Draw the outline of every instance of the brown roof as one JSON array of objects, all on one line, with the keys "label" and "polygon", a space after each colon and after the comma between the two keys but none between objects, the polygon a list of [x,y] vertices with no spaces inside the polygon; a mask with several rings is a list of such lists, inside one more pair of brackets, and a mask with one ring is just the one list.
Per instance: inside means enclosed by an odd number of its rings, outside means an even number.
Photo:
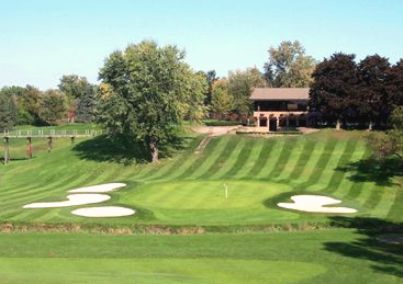
[{"label": "brown roof", "polygon": [[308,100],[309,98],[309,88],[255,88],[252,93],[250,97],[250,99],[255,101],[262,100]]}]

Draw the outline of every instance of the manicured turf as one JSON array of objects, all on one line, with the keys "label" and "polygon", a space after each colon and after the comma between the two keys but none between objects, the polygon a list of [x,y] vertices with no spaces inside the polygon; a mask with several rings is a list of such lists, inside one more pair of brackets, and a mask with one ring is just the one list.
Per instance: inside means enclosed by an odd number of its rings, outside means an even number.
[{"label": "manicured turf", "polygon": [[[369,156],[362,132],[341,132],[323,131],[319,133],[297,137],[257,138],[233,135],[213,138],[201,154],[193,154],[194,149],[200,139],[190,144],[189,148],[155,166],[151,165],[124,165],[112,162],[91,160],[87,152],[84,160],[79,152],[75,151],[69,140],[58,139],[55,143],[55,151],[46,154],[46,141],[38,140],[33,149],[40,152],[33,160],[15,161],[0,170],[1,178],[0,203],[3,209],[0,213],[0,221],[28,222],[90,222],[118,224],[130,224],[137,223],[175,225],[258,225],[282,223],[327,222],[327,216],[306,214],[278,209],[275,203],[281,201],[288,201],[291,195],[302,192],[328,195],[344,201],[342,205],[359,209],[357,216],[370,216],[398,222],[402,222],[403,198],[401,189],[402,179],[395,175],[384,181],[375,178],[368,174],[356,179],[361,173],[351,165]],[[126,182],[128,187],[112,194],[112,200],[104,204],[125,206],[140,210],[135,217],[107,219],[89,219],[81,217],[74,217],[70,214],[71,208],[55,209],[22,209],[23,205],[31,202],[64,200],[67,190],[80,186],[98,184],[106,182]],[[228,186],[228,199],[224,193],[224,183]],[[18,143],[15,147],[23,153]]]},{"label": "manicured turf", "polygon": [[[23,233],[0,233],[0,283],[284,283],[403,283],[403,247],[380,243],[370,229],[402,227],[403,215],[402,175],[400,167],[374,167],[368,159],[370,153],[363,138],[365,132],[324,130],[314,134],[295,137],[258,138],[232,135],[212,138],[202,153],[193,153],[203,137],[191,137],[185,140],[185,148],[164,159],[158,165],[142,164],[125,164],[125,159],[119,158],[122,163],[115,162],[113,145],[104,145],[98,140],[77,140],[73,146],[69,139],[55,139],[53,152],[47,153],[46,139],[34,139],[34,160],[25,160],[25,140],[11,140],[11,154],[14,159],[10,164],[0,167],[0,223],[14,223]],[[23,205],[31,202],[64,200],[69,189],[109,182],[126,182],[128,187],[111,194],[112,198],[103,205],[119,205],[135,209],[137,215],[121,218],[87,218],[75,216],[70,213],[75,208],[23,209]],[[323,194],[343,200],[342,206],[357,208],[359,213],[346,217],[321,214],[309,214],[279,209],[275,203],[289,201],[289,196],[300,193]],[[119,236],[94,233],[89,231],[111,230],[115,233],[143,230],[147,232],[165,233],[177,230],[190,234],[196,232],[218,232],[198,235],[185,235],[157,236],[152,234]],[[30,230],[45,230],[44,223],[70,233],[35,233]],[[86,232],[74,233],[79,224]],[[0,231],[10,230],[10,225],[3,224]],[[228,198],[226,198],[224,184],[228,186]],[[351,229],[330,228],[328,226],[346,227]]]},{"label": "manicured turf", "polygon": [[[400,265],[403,260],[396,250],[384,251],[375,246],[367,247],[363,245],[367,237],[349,230],[340,229],[327,231],[282,233],[218,234],[211,234],[184,236],[153,236],[147,235],[121,236],[75,233],[51,233],[0,234],[0,278],[2,283],[230,283],[347,283],[403,283],[398,275],[394,275],[393,271],[403,272]],[[382,260],[390,256],[391,261],[386,263]]]}]

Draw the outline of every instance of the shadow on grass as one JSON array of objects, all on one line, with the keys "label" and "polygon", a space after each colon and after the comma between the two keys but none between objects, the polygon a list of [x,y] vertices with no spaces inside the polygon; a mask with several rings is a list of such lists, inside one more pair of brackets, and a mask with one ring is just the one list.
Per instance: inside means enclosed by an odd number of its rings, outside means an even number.
[{"label": "shadow on grass", "polygon": [[353,174],[348,178],[354,182],[374,182],[379,185],[384,186],[388,186],[395,185],[392,180],[395,177],[399,177],[403,176],[403,163],[402,159],[396,157],[390,158],[380,161],[371,158],[369,159],[365,159],[345,165],[347,166],[339,167],[336,170],[344,172],[350,172]]},{"label": "shadow on grass", "polygon": [[403,223],[395,223],[379,219],[359,217],[352,218],[337,216],[339,217],[330,217],[331,226],[356,229],[362,237],[350,243],[342,242],[328,242],[324,244],[326,250],[340,254],[344,256],[349,257],[372,261],[373,263],[372,267],[375,271],[392,275],[403,279],[403,243],[393,243],[394,238],[403,236]]},{"label": "shadow on grass", "polygon": [[[97,161],[102,162],[106,161],[119,163],[127,165],[134,163],[148,163],[151,159],[150,151],[145,143],[137,142],[127,137],[122,136],[116,138],[112,138],[102,135],[89,140],[84,141],[74,146],[73,151],[82,159]],[[187,142],[190,138],[184,137],[175,137],[160,145],[159,152],[160,158],[170,157],[176,150],[180,150],[186,148]]]},{"label": "shadow on grass", "polygon": [[[16,158],[10,158],[8,161],[8,163],[15,161],[15,162],[18,161],[23,161],[30,160],[30,158],[24,157],[18,157]],[[6,164],[5,161],[4,157],[2,157],[0,158],[1,164]],[[34,156],[32,159],[35,158]]]}]

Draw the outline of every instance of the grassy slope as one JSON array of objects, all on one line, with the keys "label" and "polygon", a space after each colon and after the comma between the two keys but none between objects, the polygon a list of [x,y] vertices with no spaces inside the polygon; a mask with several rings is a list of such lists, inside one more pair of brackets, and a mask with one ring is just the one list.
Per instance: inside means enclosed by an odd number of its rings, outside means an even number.
[{"label": "grassy slope", "polygon": [[[360,132],[344,132],[337,134],[328,130],[307,136],[274,138],[267,139],[238,136],[226,136],[212,139],[203,153],[196,155],[193,152],[196,140],[190,148],[174,158],[165,160],[158,165],[140,165],[126,166],[112,162],[83,159],[73,151],[69,141],[60,139],[55,142],[55,149],[52,153],[40,152],[35,159],[28,161],[16,161],[0,169],[0,205],[3,209],[0,213],[0,221],[63,222],[76,222],[122,224],[144,223],[176,225],[238,225],[317,222],[327,221],[327,215],[302,214],[278,209],[275,205],[277,201],[287,201],[289,196],[297,192],[309,192],[329,195],[344,200],[343,205],[355,207],[360,210],[358,216],[366,217],[370,216],[400,222],[402,221],[403,199],[401,187],[401,178],[392,178],[389,184],[369,176],[359,179],[355,178],[356,172],[339,170],[343,167],[366,157],[368,153]],[[71,216],[71,208],[22,210],[22,205],[41,200],[53,201],[65,199],[67,190],[80,186],[116,181],[128,183],[128,188],[112,194],[112,200],[104,204],[119,204],[137,209],[139,213],[134,217],[107,219],[89,219]],[[46,150],[45,141],[39,139],[35,149]],[[224,198],[224,182],[229,186],[229,199]],[[14,147],[21,152],[23,147],[18,144]]]},{"label": "grassy slope", "polygon": [[[46,154],[46,140],[37,139],[34,145],[35,159],[14,161],[9,165],[0,167],[0,222],[48,222],[101,223],[113,225],[144,224],[242,225],[317,222],[329,222],[329,216],[297,213],[276,209],[276,200],[287,200],[290,194],[297,192],[323,193],[343,199],[345,205],[360,209],[359,217],[377,217],[385,223],[402,221],[403,200],[401,177],[393,177],[389,181],[369,176],[355,178],[355,172],[335,170],[363,158],[368,154],[359,132],[344,132],[337,134],[327,131],[307,136],[264,139],[234,136],[228,136],[213,139],[202,154],[194,155],[193,150],[198,141],[194,141],[190,148],[174,158],[165,160],[157,166],[143,165],[126,166],[112,162],[91,160],[89,155],[77,155],[68,139],[55,140],[55,151]],[[2,283],[109,283],[113,281],[119,283],[402,283],[403,272],[401,268],[403,263],[401,248],[385,246],[375,241],[373,236],[364,234],[362,230],[333,229],[329,231],[228,234],[224,233],[183,236],[163,236],[141,235],[122,236],[76,233],[0,233],[0,278]],[[120,204],[138,209],[136,217],[109,219],[88,219],[72,216],[69,209],[22,210],[23,204],[40,200],[63,200],[68,190],[74,187],[113,181],[128,182],[128,188],[112,194],[112,200],[106,204]],[[24,156],[24,141],[13,140],[12,154],[20,158]],[[224,199],[223,182],[230,186],[229,199]]]}]

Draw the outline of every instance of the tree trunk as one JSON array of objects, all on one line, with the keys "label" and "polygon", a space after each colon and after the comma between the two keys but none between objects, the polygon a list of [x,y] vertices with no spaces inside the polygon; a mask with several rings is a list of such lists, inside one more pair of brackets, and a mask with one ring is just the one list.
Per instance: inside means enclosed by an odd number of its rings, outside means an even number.
[{"label": "tree trunk", "polygon": [[154,137],[150,137],[149,146],[150,147],[151,159],[152,163],[158,162],[159,158],[158,145],[158,139]]},{"label": "tree trunk", "polygon": [[336,129],[338,132],[341,128],[341,124],[340,119],[337,119],[336,125]]}]

